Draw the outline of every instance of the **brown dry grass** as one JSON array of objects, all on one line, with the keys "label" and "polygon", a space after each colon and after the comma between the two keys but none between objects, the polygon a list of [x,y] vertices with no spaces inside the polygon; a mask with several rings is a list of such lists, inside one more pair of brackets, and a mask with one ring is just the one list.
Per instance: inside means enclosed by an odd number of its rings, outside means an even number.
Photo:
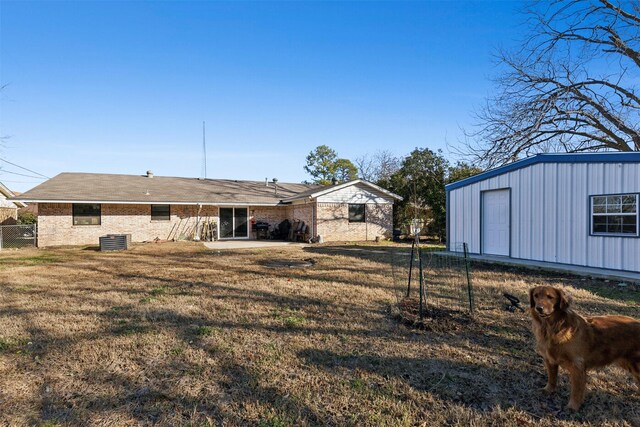
[{"label": "brown dry grass", "polygon": [[[546,397],[537,390],[546,383],[541,360],[534,352],[527,315],[503,311],[503,289],[525,299],[528,288],[542,283],[570,287],[581,313],[620,313],[638,316],[639,291],[632,287],[620,291],[615,284],[505,269],[475,268],[474,273],[478,311],[474,323],[454,331],[417,331],[395,322],[388,310],[397,299],[386,254],[321,247],[216,252],[191,243],[144,244],[122,253],[102,253],[81,248],[65,249],[5,251],[0,253],[0,422],[9,425],[349,425],[392,426],[475,425],[640,425],[640,399],[636,387],[625,373],[612,368],[591,376],[587,401],[577,415],[561,411],[568,398],[568,384],[563,374],[558,395]],[[307,269],[273,269],[262,264],[269,259],[304,259],[313,257],[318,263]]]}]

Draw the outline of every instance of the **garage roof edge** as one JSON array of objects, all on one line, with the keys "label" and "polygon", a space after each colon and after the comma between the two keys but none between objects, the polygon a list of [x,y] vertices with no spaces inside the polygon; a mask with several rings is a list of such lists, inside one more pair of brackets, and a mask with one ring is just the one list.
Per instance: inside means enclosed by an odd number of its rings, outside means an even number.
[{"label": "garage roof edge", "polygon": [[510,163],[455,182],[445,186],[446,191],[450,191],[509,172],[539,163],[640,163],[640,152],[603,152],[599,153],[568,153],[540,154]]}]

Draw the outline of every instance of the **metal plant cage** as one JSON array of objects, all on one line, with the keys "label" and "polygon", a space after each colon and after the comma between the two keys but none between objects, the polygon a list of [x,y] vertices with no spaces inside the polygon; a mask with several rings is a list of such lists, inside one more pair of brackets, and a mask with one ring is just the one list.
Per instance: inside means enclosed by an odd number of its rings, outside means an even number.
[{"label": "metal plant cage", "polygon": [[475,306],[471,267],[466,243],[450,244],[450,251],[435,251],[428,248],[422,248],[417,240],[413,245],[411,252],[399,250],[392,251],[392,272],[398,307],[398,315],[410,323],[421,324],[427,319],[436,319],[442,317],[462,316],[471,319],[475,310]]}]

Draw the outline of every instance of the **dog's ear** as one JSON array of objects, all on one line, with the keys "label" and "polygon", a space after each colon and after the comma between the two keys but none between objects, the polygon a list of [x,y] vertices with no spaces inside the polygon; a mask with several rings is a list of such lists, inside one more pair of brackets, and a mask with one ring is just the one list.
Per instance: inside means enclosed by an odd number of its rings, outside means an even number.
[{"label": "dog's ear", "polygon": [[558,305],[561,310],[567,310],[573,301],[573,298],[567,293],[563,290],[559,289],[556,289],[558,294]]},{"label": "dog's ear", "polygon": [[533,308],[535,307],[535,303],[534,299],[533,294],[536,288],[531,288],[529,291],[530,307]]}]

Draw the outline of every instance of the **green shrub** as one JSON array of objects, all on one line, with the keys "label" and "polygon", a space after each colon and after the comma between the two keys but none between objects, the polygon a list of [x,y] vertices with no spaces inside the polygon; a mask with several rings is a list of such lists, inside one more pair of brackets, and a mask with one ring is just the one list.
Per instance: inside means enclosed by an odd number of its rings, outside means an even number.
[{"label": "green shrub", "polygon": [[25,225],[29,225],[37,223],[37,216],[33,213],[28,211],[18,212],[18,218],[17,220],[18,224]]}]

